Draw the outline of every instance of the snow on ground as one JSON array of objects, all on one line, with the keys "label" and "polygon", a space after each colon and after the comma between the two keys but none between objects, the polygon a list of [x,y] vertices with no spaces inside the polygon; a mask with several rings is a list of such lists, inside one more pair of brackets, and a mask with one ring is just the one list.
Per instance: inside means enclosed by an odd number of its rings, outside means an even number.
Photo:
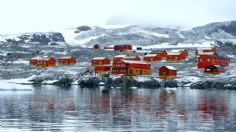
[{"label": "snow on ground", "polygon": [[192,48],[207,47],[212,47],[213,45],[212,46],[213,41],[206,41],[208,42],[196,43],[179,43],[176,45],[172,45],[169,43],[163,43],[154,45],[144,46],[139,46],[142,47],[144,49],[155,49],[170,48]]},{"label": "snow on ground", "polygon": [[136,81],[141,82],[149,81],[152,80],[150,76],[136,76],[138,77],[133,77]]},{"label": "snow on ground", "polygon": [[179,32],[181,31],[177,31],[177,35],[178,34],[180,38],[185,38],[185,36],[182,36],[184,35]]},{"label": "snow on ground", "polygon": [[21,59],[17,59],[19,60],[12,62],[15,64],[29,64],[29,61]]}]

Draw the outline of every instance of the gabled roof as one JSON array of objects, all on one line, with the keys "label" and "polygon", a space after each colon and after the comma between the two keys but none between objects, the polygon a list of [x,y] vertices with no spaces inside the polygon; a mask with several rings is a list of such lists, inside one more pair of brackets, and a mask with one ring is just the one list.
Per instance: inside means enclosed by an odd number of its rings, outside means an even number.
[{"label": "gabled roof", "polygon": [[177,70],[175,67],[171,66],[163,66],[169,69],[170,70]]},{"label": "gabled roof", "polygon": [[112,58],[123,58],[127,56],[128,55],[116,55]]},{"label": "gabled roof", "polygon": [[154,57],[159,55],[157,54],[148,54],[143,57]]},{"label": "gabled roof", "polygon": [[108,58],[106,57],[96,57],[91,60],[103,60]]},{"label": "gabled roof", "polygon": [[127,56],[122,59],[132,59],[139,58],[139,56]]},{"label": "gabled roof", "polygon": [[63,56],[65,57],[61,57],[58,59],[70,59],[74,56]]},{"label": "gabled roof", "polygon": [[40,60],[44,58],[40,56],[36,56],[36,57],[31,58],[31,60]]},{"label": "gabled roof", "polygon": [[167,55],[180,55],[182,53],[180,52],[168,52]]},{"label": "gabled roof", "polygon": [[148,63],[143,61],[139,61],[127,60],[121,60],[125,63],[132,64],[150,64]]}]

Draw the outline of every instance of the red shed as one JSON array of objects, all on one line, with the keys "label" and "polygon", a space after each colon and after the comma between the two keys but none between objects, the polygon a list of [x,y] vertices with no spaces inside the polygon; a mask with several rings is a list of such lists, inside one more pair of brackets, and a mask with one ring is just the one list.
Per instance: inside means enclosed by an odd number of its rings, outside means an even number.
[{"label": "red shed", "polygon": [[216,49],[214,48],[199,48],[195,50],[195,54],[196,56],[205,55],[218,55]]},{"label": "red shed", "polygon": [[71,56],[67,56],[65,57],[60,57],[59,59],[59,63],[58,61],[59,65],[71,65],[76,64],[76,57]]},{"label": "red shed", "polygon": [[205,68],[210,65],[217,65],[224,66],[228,66],[230,62],[230,59],[220,56],[214,55],[201,55],[200,57],[199,55],[197,67],[200,68]]},{"label": "red shed", "polygon": [[206,67],[204,71],[205,74],[217,74],[224,73],[225,72],[224,68],[218,65],[210,65]]},{"label": "red shed", "polygon": [[159,54],[148,54],[144,56],[143,60],[147,62],[152,62],[161,61],[162,60],[162,56]]},{"label": "red shed", "polygon": [[110,59],[106,57],[96,57],[94,58],[93,58],[91,62],[93,66],[98,66],[101,65],[99,66],[104,65],[110,65]]},{"label": "red shed", "polygon": [[128,45],[115,45],[114,48],[115,51],[128,51],[132,50],[132,45],[130,44],[126,44]]},{"label": "red shed", "polygon": [[124,60],[120,60],[122,61],[117,61],[113,63],[112,68],[112,74],[121,74],[130,76],[145,75],[150,75],[151,73],[151,65],[148,63],[141,61],[136,61]]},{"label": "red shed", "polygon": [[162,79],[166,80],[167,79],[173,79],[177,76],[177,72],[176,68],[175,68],[172,66],[162,66],[159,70],[159,78]]},{"label": "red shed", "polygon": [[54,58],[50,57],[49,58],[45,58],[39,59],[37,65],[35,66],[40,67],[51,67],[56,65],[56,60]]},{"label": "red shed", "polygon": [[138,56],[127,56],[122,59],[124,60],[128,60],[137,61],[141,61],[141,58]]},{"label": "red shed", "polygon": [[110,72],[110,66],[95,66],[94,69],[95,73],[104,74],[106,74]]}]

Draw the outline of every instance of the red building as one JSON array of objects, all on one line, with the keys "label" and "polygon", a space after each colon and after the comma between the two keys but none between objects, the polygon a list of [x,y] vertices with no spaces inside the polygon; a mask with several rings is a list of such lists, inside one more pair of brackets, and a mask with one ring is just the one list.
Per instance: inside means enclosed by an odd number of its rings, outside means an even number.
[{"label": "red building", "polygon": [[117,55],[113,57],[113,62],[116,61],[122,60],[122,59],[126,57],[126,55]]},{"label": "red building", "polygon": [[196,56],[205,55],[217,55],[217,52],[215,48],[199,48],[195,50],[195,54]]},{"label": "red building", "polygon": [[150,53],[151,54],[158,54],[160,57],[165,58],[167,57],[167,51],[165,50],[155,50]]},{"label": "red building", "polygon": [[54,58],[50,57],[48,58],[43,58],[38,60],[36,66],[39,67],[51,67],[56,65],[56,60]]},{"label": "red building", "polygon": [[167,53],[167,55],[166,60],[169,61],[184,61],[188,56],[188,51],[184,49],[182,50],[173,50]]},{"label": "red building", "polygon": [[177,76],[177,72],[176,68],[175,68],[172,66],[162,66],[159,70],[159,78],[162,79],[166,80],[167,79],[173,79]]},{"label": "red building", "polygon": [[99,66],[106,65],[110,65],[110,59],[106,57],[96,57],[94,58],[93,58],[91,62],[93,66]]},{"label": "red building", "polygon": [[104,74],[106,74],[110,72],[110,66],[95,66],[94,69],[95,73]]},{"label": "red building", "polygon": [[218,65],[210,65],[208,66],[204,69],[204,73],[207,74],[217,74],[224,73],[225,72],[224,68]]},{"label": "red building", "polygon": [[38,64],[38,60],[44,59],[41,57],[34,57],[29,60],[29,64],[32,66],[36,66]]},{"label": "red building", "polygon": [[224,66],[228,66],[230,62],[230,59],[220,56],[218,56],[210,55],[212,56],[208,55],[201,55],[200,57],[199,55],[197,67],[200,68],[206,68],[207,66],[214,65]]},{"label": "red building", "polygon": [[115,45],[114,48],[115,51],[128,51],[132,50],[132,45],[128,44],[126,45]]},{"label": "red building", "polygon": [[113,62],[112,69],[112,74],[125,75],[131,76],[144,75],[150,75],[151,73],[151,65],[148,63],[140,61],[120,60],[122,61],[117,61]]},{"label": "red building", "polygon": [[61,65],[71,65],[76,64],[76,57],[70,56],[66,56],[68,57],[60,57],[59,60],[58,64]]},{"label": "red building", "polygon": [[144,56],[143,60],[147,62],[152,62],[161,61],[162,60],[162,56],[159,54],[148,54]]},{"label": "red building", "polygon": [[124,60],[128,60],[137,61],[141,61],[141,58],[138,56],[127,56],[122,59]]}]

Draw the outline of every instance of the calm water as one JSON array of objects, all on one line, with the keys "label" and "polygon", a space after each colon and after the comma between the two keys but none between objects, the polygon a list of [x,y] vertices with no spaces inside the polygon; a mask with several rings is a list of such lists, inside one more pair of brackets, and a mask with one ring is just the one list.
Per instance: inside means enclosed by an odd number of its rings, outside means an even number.
[{"label": "calm water", "polygon": [[81,132],[90,131],[147,131],[224,131],[236,131],[236,91],[220,90],[192,90],[187,88],[171,89],[138,89],[128,90],[114,89],[108,94],[103,94],[100,89],[84,89],[74,86],[70,88],[66,88],[51,86],[42,86],[40,87],[35,87],[35,91],[14,91],[0,91],[1,132],[4,131],[8,132],[15,131],[83,131]]}]

